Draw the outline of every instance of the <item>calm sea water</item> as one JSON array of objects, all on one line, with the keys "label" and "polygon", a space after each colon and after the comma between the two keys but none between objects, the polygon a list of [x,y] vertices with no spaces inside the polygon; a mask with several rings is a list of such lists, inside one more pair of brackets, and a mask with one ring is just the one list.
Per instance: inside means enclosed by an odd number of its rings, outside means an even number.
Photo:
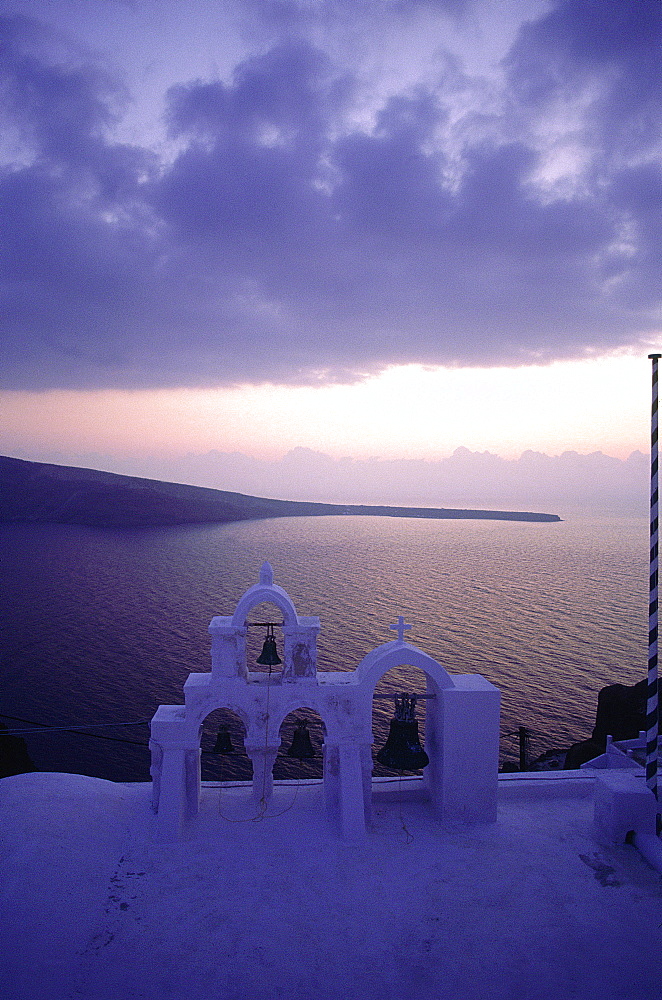
[{"label": "calm sea water", "polygon": [[[5,718],[10,729],[22,731],[38,769],[72,771],[117,780],[148,780],[147,721],[161,703],[183,703],[182,687],[189,672],[210,670],[208,624],[213,615],[230,613],[267,558],[301,614],[320,616],[319,670],[352,670],[371,648],[394,637],[388,626],[402,613],[413,626],[407,637],[455,673],[479,672],[502,691],[502,759],[516,759],[516,742],[510,734],[521,724],[533,730],[533,755],[589,737],[594,721],[598,690],[611,682],[634,683],[646,675],[648,529],[644,519],[576,517],[557,524],[346,517],[288,519],[149,530],[99,530],[68,526],[19,525],[2,527],[3,628],[1,641],[3,689],[0,710],[10,716],[63,728],[39,734],[33,727]],[[249,759],[203,754],[203,777],[249,777]],[[379,690],[424,689],[424,681],[413,669],[408,676],[388,677]],[[374,728],[378,746],[385,736],[392,707],[388,701],[375,701]],[[277,763],[276,776],[314,773],[319,763],[303,767],[286,759]],[[202,749],[210,750],[221,712],[206,722]],[[262,636],[251,630],[252,655],[258,656]],[[74,734],[64,731],[69,726],[95,726]],[[313,741],[321,744],[321,733],[312,720]],[[101,723],[131,723],[123,727],[102,728]],[[233,724],[233,740],[240,744],[241,734]]]}]

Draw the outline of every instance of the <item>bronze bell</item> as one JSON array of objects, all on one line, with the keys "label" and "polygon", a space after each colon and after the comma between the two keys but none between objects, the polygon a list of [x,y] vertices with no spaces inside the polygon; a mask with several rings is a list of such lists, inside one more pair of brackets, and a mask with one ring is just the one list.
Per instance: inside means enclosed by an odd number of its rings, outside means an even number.
[{"label": "bronze bell", "polygon": [[218,731],[215,744],[212,751],[213,753],[222,754],[234,754],[235,752],[228,727],[225,725],[221,725]]},{"label": "bronze bell", "polygon": [[395,696],[395,714],[390,723],[389,735],[383,748],[375,755],[375,759],[384,766],[396,770],[409,771],[421,769],[429,764],[429,757],[421,746],[418,731],[418,723],[415,716],[416,695],[403,694]]},{"label": "bronze bell", "polygon": [[297,727],[293,734],[292,742],[290,747],[287,751],[287,755],[301,760],[311,758],[316,756],[316,752],[312,744],[308,728],[308,722],[305,718],[297,721]]},{"label": "bronze bell", "polygon": [[277,647],[272,623],[267,625],[267,635],[264,642],[262,651],[256,662],[261,665],[272,666],[280,665],[282,662],[278,655]]}]

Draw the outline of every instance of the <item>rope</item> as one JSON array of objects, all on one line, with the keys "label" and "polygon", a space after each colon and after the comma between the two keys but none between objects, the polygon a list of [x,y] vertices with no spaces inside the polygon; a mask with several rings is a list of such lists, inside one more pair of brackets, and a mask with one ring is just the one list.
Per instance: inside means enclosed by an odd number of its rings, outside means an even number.
[{"label": "rope", "polygon": [[[267,681],[267,692],[265,712],[265,765],[266,763],[266,757],[268,750],[268,732],[270,717],[270,698],[271,682],[272,666],[269,665]],[[262,795],[259,804],[264,814],[267,808],[266,793],[266,765],[263,769],[262,782]]]},{"label": "rope", "polygon": [[138,720],[134,722],[118,723],[106,723],[92,724],[88,726],[53,726],[0,713],[1,718],[8,719],[26,724],[37,728],[25,729],[12,729],[5,732],[0,732],[0,737],[5,736],[25,735],[38,733],[43,734],[58,732],[68,732],[87,737],[133,745],[148,748],[147,743],[124,739],[88,732],[87,728],[108,728],[147,724],[151,720]]},{"label": "rope", "polygon": [[402,808],[402,773],[399,776],[399,786],[398,790],[399,800],[399,817],[402,828],[405,834],[405,844],[408,845],[412,843],[414,839],[414,837],[406,826],[403,815]]},{"label": "rope", "polygon": [[[133,722],[111,723],[100,723],[75,726],[70,725],[66,726],[56,726],[49,724],[40,723],[0,713],[0,717],[16,721],[54,731],[59,730],[72,732],[95,728],[107,728],[129,726],[134,725],[147,724],[152,720],[137,720]],[[13,735],[34,732],[34,729],[22,730],[11,729],[10,734]]]},{"label": "rope", "polygon": [[[264,765],[262,777],[262,794],[258,804],[258,811],[255,816],[242,819],[234,819],[224,814],[221,809],[221,801],[223,785],[219,785],[219,815],[227,821],[233,823],[260,822],[266,818],[270,819],[279,817],[292,808],[296,801],[301,783],[300,777],[297,783],[292,801],[281,811],[267,816],[267,812],[269,803],[266,796],[267,769]],[[267,683],[267,693],[265,711],[265,743],[264,747],[265,757],[265,766],[269,747],[268,739],[269,735],[270,707],[270,697],[272,668],[269,664]]]}]

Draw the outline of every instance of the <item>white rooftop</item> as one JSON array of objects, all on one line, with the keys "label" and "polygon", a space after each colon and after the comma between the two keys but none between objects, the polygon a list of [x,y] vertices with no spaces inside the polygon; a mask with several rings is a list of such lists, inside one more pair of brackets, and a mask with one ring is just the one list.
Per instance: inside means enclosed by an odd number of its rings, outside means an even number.
[{"label": "white rooftop", "polygon": [[102,1000],[390,1000],[659,1000],[662,995],[662,878],[632,846],[601,844],[593,829],[592,775],[584,773],[500,778],[498,823],[468,826],[437,823],[427,803],[412,799],[421,781],[375,782],[374,826],[365,842],[353,845],[332,834],[325,819],[321,784],[277,783],[266,816],[256,818],[245,788],[203,785],[201,810],[183,842],[165,845],[152,841],[151,784],[122,785],[83,776],[47,773],[18,775],[0,781],[2,821],[3,997]]}]

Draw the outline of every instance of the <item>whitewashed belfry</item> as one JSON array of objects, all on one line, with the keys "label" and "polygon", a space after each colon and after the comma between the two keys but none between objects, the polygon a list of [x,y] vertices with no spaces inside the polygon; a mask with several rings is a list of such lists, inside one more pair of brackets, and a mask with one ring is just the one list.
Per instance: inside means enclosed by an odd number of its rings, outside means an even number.
[{"label": "whitewashed belfry", "polygon": [[[398,637],[373,649],[353,670],[325,672],[317,670],[317,638],[320,618],[299,616],[286,590],[274,583],[271,565],[263,563],[258,583],[246,590],[231,616],[215,616],[208,627],[212,638],[212,672],[190,674],[184,686],[184,706],[161,705],[151,721],[153,807],[157,813],[157,837],[163,840],[176,840],[197,814],[200,800],[200,743],[203,720],[216,709],[227,708],[241,718],[246,730],[245,749],[253,764],[253,798],[264,806],[273,793],[273,768],[280,746],[279,729],[284,718],[296,709],[307,708],[318,712],[324,728],[323,769],[324,798],[329,823],[345,838],[360,839],[370,830],[372,799],[372,704],[376,683],[392,667],[409,666],[420,668],[427,678],[425,748],[429,761],[422,778],[437,818],[470,821],[495,821],[497,800],[500,692],[481,675],[452,675],[437,661],[403,638],[410,627],[401,616],[392,628]],[[284,650],[281,668],[268,673],[249,671],[246,653],[247,615],[264,602],[275,605],[283,615]]]}]

